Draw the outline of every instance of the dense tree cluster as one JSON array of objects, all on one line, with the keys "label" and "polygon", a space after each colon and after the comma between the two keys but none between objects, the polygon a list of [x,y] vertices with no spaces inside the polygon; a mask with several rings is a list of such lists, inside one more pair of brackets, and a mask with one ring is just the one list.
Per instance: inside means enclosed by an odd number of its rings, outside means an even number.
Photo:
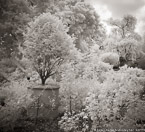
[{"label": "dense tree cluster", "polygon": [[5,0],[1,0],[0,3],[0,37],[0,48],[1,58],[6,57],[10,57],[12,52],[17,51],[18,44],[17,44],[20,39],[22,39],[22,31],[26,25],[27,24],[30,13],[30,9],[27,2],[22,0],[11,0],[13,1]]}]

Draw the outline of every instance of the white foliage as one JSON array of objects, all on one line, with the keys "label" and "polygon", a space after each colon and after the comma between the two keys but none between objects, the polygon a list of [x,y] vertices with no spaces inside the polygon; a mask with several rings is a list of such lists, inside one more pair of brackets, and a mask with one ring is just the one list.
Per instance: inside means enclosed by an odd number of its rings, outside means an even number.
[{"label": "white foliage", "polygon": [[119,64],[119,55],[116,53],[111,52],[107,52],[103,54],[100,56],[101,61],[106,62],[104,63],[109,63],[111,65],[115,65]]}]

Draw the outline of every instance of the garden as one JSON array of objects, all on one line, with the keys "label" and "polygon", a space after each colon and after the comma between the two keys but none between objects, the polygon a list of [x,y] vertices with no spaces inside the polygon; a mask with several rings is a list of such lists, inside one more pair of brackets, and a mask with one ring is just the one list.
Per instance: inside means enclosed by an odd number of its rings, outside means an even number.
[{"label": "garden", "polygon": [[111,27],[111,31],[108,35],[100,17],[93,6],[84,0],[55,0],[51,1],[47,0],[0,0],[0,20],[0,45],[0,132],[99,132],[97,131],[106,132],[145,132],[145,37],[137,33],[135,29],[137,22],[137,18],[132,15],[128,14],[119,19],[111,19],[106,22]]}]

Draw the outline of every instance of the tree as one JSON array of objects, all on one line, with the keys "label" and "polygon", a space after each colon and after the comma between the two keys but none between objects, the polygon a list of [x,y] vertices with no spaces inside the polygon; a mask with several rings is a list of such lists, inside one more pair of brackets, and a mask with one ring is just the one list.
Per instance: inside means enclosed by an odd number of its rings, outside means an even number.
[{"label": "tree", "polygon": [[23,36],[22,31],[29,20],[30,17],[29,16],[31,13],[31,11],[26,0],[0,0],[0,70],[0,77],[5,78],[7,81],[10,74],[10,73],[14,72],[16,68],[13,63],[11,59],[11,56],[13,52],[18,52],[18,47],[21,40],[22,42]]},{"label": "tree", "polygon": [[59,14],[58,12],[58,16],[62,19],[63,23],[69,27],[68,34],[75,37],[75,44],[78,49],[82,51],[85,51],[88,46],[87,44],[91,42],[91,40],[100,35],[98,34],[102,32],[99,31],[99,27],[101,27],[99,20],[99,17],[96,12],[94,8],[90,5],[84,2],[79,2],[73,1],[75,2],[70,3],[64,7],[64,11],[63,9]]},{"label": "tree", "polygon": [[117,20],[119,19],[113,20],[112,18],[109,22],[114,28],[114,30],[117,34],[121,36],[121,38],[124,38],[130,36],[130,34],[134,33],[135,26],[137,22],[137,19],[131,15],[125,15],[122,20]]},{"label": "tree", "polygon": [[[102,47],[103,45],[103,51],[101,52],[114,52],[118,54],[119,56],[119,60],[120,64],[117,66],[124,66],[125,64],[129,66],[130,67],[143,67],[141,62],[144,62],[143,59],[144,54],[143,56],[142,46],[142,42],[130,37],[130,38],[119,39],[110,37],[111,38],[109,38],[104,41]],[[142,66],[139,66],[140,65]]]},{"label": "tree", "polygon": [[117,48],[116,46],[117,51],[121,57],[122,57],[127,61],[136,60],[140,51],[140,47],[141,47],[137,41],[130,39],[125,39],[121,40],[121,41],[117,43]]},{"label": "tree", "polygon": [[46,12],[50,12],[52,14],[56,13],[59,8],[58,6],[59,0],[27,0],[29,4],[29,7],[30,5],[33,9],[34,16],[39,15],[42,13]]},{"label": "tree", "polygon": [[29,20],[30,9],[26,0],[10,0],[12,1],[6,0],[0,0],[0,37],[0,50],[1,56],[0,58],[10,57],[12,52],[17,51],[18,43],[19,40],[22,39],[22,30]]},{"label": "tree", "polygon": [[[139,34],[135,32],[135,28],[137,21],[138,20],[134,17],[130,15],[126,15],[121,19],[114,20],[112,19],[110,20],[110,24],[113,26],[112,33],[110,36],[112,38],[113,35],[113,42],[115,43],[109,43],[109,46],[107,41],[104,43],[107,44],[107,49],[112,50],[118,52],[118,53],[120,57],[120,66],[122,66],[126,64],[131,67],[137,67],[138,63],[140,63],[137,59],[139,58],[142,51],[141,46],[142,48],[142,38]],[[111,44],[113,45],[110,45]]]},{"label": "tree", "polygon": [[73,53],[76,51],[74,46],[72,38],[67,34],[67,29],[63,24],[57,17],[53,16],[49,13],[44,13],[34,19],[34,21],[30,22],[25,35],[24,48],[24,53],[25,57],[29,58],[31,61],[34,67],[34,68],[38,73],[44,86],[46,79],[56,73],[57,69],[64,60],[68,58],[72,55],[76,53]]}]

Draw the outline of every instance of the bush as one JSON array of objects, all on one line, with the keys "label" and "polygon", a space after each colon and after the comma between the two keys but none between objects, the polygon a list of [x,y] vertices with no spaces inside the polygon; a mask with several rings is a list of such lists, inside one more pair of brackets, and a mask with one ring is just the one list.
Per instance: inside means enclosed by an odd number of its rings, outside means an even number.
[{"label": "bush", "polygon": [[116,129],[120,128],[124,129],[135,128],[133,129],[138,128],[137,121],[140,120],[145,120],[145,116],[144,109],[145,108],[143,99],[141,101],[140,95],[143,91],[143,86],[140,82],[140,77],[142,76],[143,77],[144,75],[142,70],[124,67],[119,71],[118,72],[110,71],[108,73],[108,78],[100,85],[94,88],[94,90],[90,92],[90,93],[86,99],[86,109],[88,112],[90,116],[93,121],[92,128],[94,130],[101,128]]},{"label": "bush", "polygon": [[[65,131],[77,131],[75,132],[84,131],[95,131],[98,129],[130,129],[143,128],[143,124],[140,124],[137,122],[145,120],[145,116],[144,108],[145,110],[144,100],[140,97],[144,94],[145,76],[144,71],[140,69],[136,68],[129,68],[126,66],[121,67],[119,71],[113,71],[108,64],[104,66],[104,62],[99,61],[95,64],[85,62],[84,64],[81,62],[74,65],[67,65],[67,68],[65,68],[66,74],[64,71],[61,83],[60,95],[64,98],[62,98],[62,105],[66,106],[66,111],[70,111],[70,114],[65,114],[60,121],[60,127]],[[84,130],[83,126],[80,130],[78,127],[78,122],[84,123],[84,120],[79,120],[80,116],[79,116],[82,111],[85,111],[85,115],[90,119],[89,130]],[[74,107],[78,105],[80,107]],[[85,65],[84,67],[81,65]]]},{"label": "bush", "polygon": [[62,129],[66,132],[75,132],[73,131],[77,132],[75,131],[80,132],[86,132],[90,131],[91,127],[92,121],[89,116],[88,113],[84,112],[86,111],[82,111],[78,113],[74,113],[72,114],[68,112],[66,112],[59,122],[60,129]]},{"label": "bush", "polygon": [[119,55],[117,53],[107,52],[109,53],[105,53],[101,55],[101,60],[106,63],[109,63],[111,65],[118,65],[119,63]]},{"label": "bush", "polygon": [[28,83],[24,80],[23,81],[18,80],[20,81],[11,82],[11,83],[4,86],[3,87],[2,91],[1,89],[2,95],[0,95],[4,97],[5,106],[0,106],[0,130],[3,131],[12,131],[17,125],[19,119],[23,119],[27,117],[27,109],[29,105],[33,102],[33,99],[31,97],[31,93],[28,93],[27,90]]}]

